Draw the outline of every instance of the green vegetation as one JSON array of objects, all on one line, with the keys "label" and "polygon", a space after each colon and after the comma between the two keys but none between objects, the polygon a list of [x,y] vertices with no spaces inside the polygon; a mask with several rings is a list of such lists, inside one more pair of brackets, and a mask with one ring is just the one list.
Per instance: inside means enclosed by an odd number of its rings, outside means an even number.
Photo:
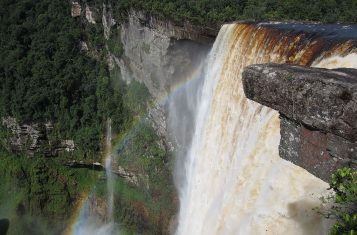
[{"label": "green vegetation", "polygon": [[107,42],[108,47],[109,51],[115,55],[116,57],[120,57],[123,55],[124,51],[120,36],[120,32],[118,29],[114,29],[116,30],[113,30]]},{"label": "green vegetation", "polygon": [[213,24],[220,24],[224,22],[239,20],[291,20],[310,21],[333,22],[357,22],[357,0],[317,0],[313,1],[307,0],[164,0],[123,0],[121,1],[111,1],[117,11],[115,15],[125,18],[125,10],[131,8],[142,9],[148,12],[164,18],[168,18],[180,23],[186,20],[196,24],[205,25],[209,26]]},{"label": "green vegetation", "polygon": [[335,191],[336,195],[332,197],[334,203],[332,207],[328,212],[327,216],[336,219],[337,221],[330,231],[329,235],[352,235],[357,234],[357,172],[349,168],[342,168],[332,175],[330,184],[331,188]]},{"label": "green vegetation", "polygon": [[321,199],[327,210],[321,211],[321,208],[316,208],[316,210],[327,218],[335,220],[335,223],[329,232],[329,235],[353,235],[357,234],[357,171],[350,168],[346,167],[339,169],[331,176],[330,185],[330,189],[334,189],[334,193],[326,197],[322,197]]},{"label": "green vegetation", "polygon": [[[0,116],[15,116],[20,123],[53,122],[54,128],[49,135],[50,140],[67,139],[74,139],[77,147],[75,155],[70,157],[79,159],[92,158],[100,159],[100,149],[106,121],[109,116],[113,121],[113,129],[117,131],[121,130],[123,122],[127,119],[122,100],[123,95],[122,90],[115,89],[106,64],[100,61],[105,61],[104,39],[101,26],[85,24],[80,18],[70,18],[70,5],[68,1],[54,0],[24,0],[18,1],[0,0]],[[0,160],[0,219],[7,218],[10,222],[9,234],[60,234],[65,226],[81,193],[89,192],[91,187],[97,178],[97,172],[86,169],[73,169],[63,166],[64,156],[56,158],[44,158],[40,153],[31,159],[6,153],[1,145]],[[90,50],[86,51],[81,48],[81,41],[86,42]],[[0,136],[5,138],[8,133],[1,127]]]},{"label": "green vegetation", "polygon": [[125,107],[133,118],[127,121],[124,126],[126,128],[122,135],[118,136],[114,150],[115,161],[127,171],[137,176],[138,186],[124,180],[116,179],[115,184],[116,193],[115,200],[115,217],[123,224],[125,228],[140,234],[166,234],[170,221],[171,216],[176,212],[177,203],[174,202],[175,192],[169,163],[170,157],[161,143],[162,142],[151,125],[146,116],[146,111],[151,103],[149,93],[146,87],[138,82],[132,81],[128,86],[123,98]]},{"label": "green vegetation", "polygon": [[[73,169],[62,166],[66,159],[99,159],[106,120],[111,117],[113,131],[118,134],[117,141],[124,139],[128,145],[123,154],[126,164],[122,163],[136,174],[143,176],[149,173],[148,178],[140,178],[140,186],[131,185],[118,178],[116,182],[116,206],[115,217],[130,231],[144,231],[153,234],[158,234],[165,230],[175,207],[171,200],[174,191],[170,173],[167,164],[167,154],[159,144],[159,138],[145,118],[145,114],[151,102],[149,93],[145,86],[135,81],[127,85],[120,79],[118,70],[108,71],[107,65],[100,61],[106,61],[105,43],[112,53],[119,57],[123,54],[123,48],[120,42],[119,30],[114,30],[109,40],[105,42],[101,26],[87,24],[79,18],[70,17],[70,4],[65,1],[22,0],[20,1],[0,0],[0,57],[0,116],[15,116],[20,123],[53,122],[54,128],[49,135],[50,140],[67,139],[74,139],[77,147],[75,156],[60,156],[56,158],[45,158],[39,153],[33,158],[11,155],[2,150],[0,154],[0,174],[3,184],[0,184],[0,219],[7,218],[10,222],[9,234],[47,234],[58,234],[63,230],[81,192],[88,192],[97,178],[98,173],[87,169]],[[0,138],[8,138],[7,131],[1,128]],[[105,183],[100,181],[97,185],[99,197],[101,189]],[[89,51],[83,50],[80,42],[86,42]]]},{"label": "green vegetation", "polygon": [[[154,235],[163,234],[168,234],[167,230],[169,226],[170,220],[177,211],[176,205],[173,199],[173,194],[169,195],[172,185],[162,191],[151,189],[147,189],[141,185],[137,186],[127,182],[125,179],[119,177],[115,177],[114,186],[115,189],[114,194],[114,220],[120,224],[121,232],[124,234],[150,234]],[[105,182],[97,183],[97,190],[104,192],[106,186]],[[150,187],[156,185],[150,184]]]},{"label": "green vegetation", "polygon": [[[160,138],[156,133],[147,117],[147,110],[150,106],[152,101],[147,88],[142,84],[136,81],[132,81],[129,85],[125,86],[120,82],[116,84],[123,93],[123,104],[124,108],[129,114],[123,123],[121,131],[114,141],[114,147],[113,151],[114,161],[126,171],[136,178],[132,182],[128,182],[129,180],[119,177],[115,177],[114,184],[114,202],[115,206],[114,215],[115,220],[121,223],[121,233],[126,234],[166,234],[171,218],[177,210],[177,201],[171,174],[170,157],[162,145]],[[106,198],[106,181],[101,181],[96,184],[96,196]]]},{"label": "green vegetation", "polygon": [[76,201],[82,192],[88,192],[95,181],[97,177],[97,173],[86,169],[72,169],[62,166],[62,164],[53,159],[47,159],[40,157],[34,159],[30,159],[22,157],[17,157],[2,151],[0,153],[0,170],[1,174],[0,195],[0,218],[6,218],[10,220],[9,234],[59,234],[65,226],[71,214]]},{"label": "green vegetation", "polygon": [[[68,2],[59,0],[51,1],[34,1],[26,0],[18,1],[0,0],[0,16],[1,20],[0,31],[0,81],[0,116],[10,115],[25,123],[52,121],[54,125],[53,139],[74,139],[82,156],[94,155],[100,150],[101,136],[104,132],[105,120],[109,117],[116,115],[116,130],[120,127],[124,114],[121,104],[121,95],[112,87],[106,65],[99,61],[105,61],[99,51],[104,44],[102,33],[97,26],[85,26],[80,19],[75,19],[69,16],[70,6]],[[90,46],[98,52],[99,60],[94,59],[81,50],[80,41],[90,42]]]},{"label": "green vegetation", "polygon": [[[143,84],[134,81],[127,85],[119,79],[117,70],[109,72],[105,60],[107,44],[109,51],[119,57],[123,55],[123,46],[120,42],[119,30],[113,30],[109,40],[105,41],[100,23],[93,25],[87,24],[80,18],[73,18],[69,16],[70,6],[68,1],[58,0],[0,0],[0,116],[14,116],[21,122],[44,122],[51,121],[54,125],[52,139],[73,139],[77,145],[76,159],[91,158],[95,156],[98,160],[106,119],[111,118],[114,132],[118,133],[116,140],[116,161],[124,168],[138,177],[138,185],[133,185],[120,178],[115,181],[115,216],[128,230],[143,234],[157,234],[166,233],[171,217],[176,211],[177,201],[170,171],[170,157],[163,147],[160,139],[145,116],[147,109],[150,105],[149,93]],[[7,217],[10,221],[10,234],[58,234],[64,227],[81,192],[88,192],[98,173],[85,169],[71,169],[63,166],[60,158],[46,159],[39,155],[32,159],[10,155],[4,151],[0,151],[0,174],[2,182],[0,186],[0,219]],[[170,19],[180,24],[187,21],[200,25],[209,26],[236,20],[293,20],[335,22],[357,22],[357,0],[327,0],[179,0],[111,0],[115,12],[114,16],[120,21],[124,21],[130,8],[140,9],[164,19]],[[341,170],[333,178],[331,186],[336,192],[335,205],[328,215],[337,218],[337,222],[330,234],[355,234],[357,221],[356,208],[356,174],[348,170]],[[105,183],[100,181],[97,185],[98,195],[105,190]],[[90,51],[82,50],[80,42],[87,42]],[[104,0],[86,1],[101,7]],[[148,53],[151,45],[144,45],[142,49]]]}]

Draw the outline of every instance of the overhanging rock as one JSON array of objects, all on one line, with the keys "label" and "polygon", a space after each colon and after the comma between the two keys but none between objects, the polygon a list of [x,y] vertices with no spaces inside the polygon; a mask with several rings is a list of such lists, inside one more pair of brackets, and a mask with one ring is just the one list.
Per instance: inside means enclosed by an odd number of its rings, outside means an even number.
[{"label": "overhanging rock", "polygon": [[246,96],[250,99],[279,111],[281,115],[281,129],[280,156],[306,169],[315,175],[327,181],[334,170],[345,165],[356,169],[357,153],[357,70],[351,69],[340,69],[332,70],[313,68],[291,65],[264,64],[248,66],[243,73],[243,85]]}]

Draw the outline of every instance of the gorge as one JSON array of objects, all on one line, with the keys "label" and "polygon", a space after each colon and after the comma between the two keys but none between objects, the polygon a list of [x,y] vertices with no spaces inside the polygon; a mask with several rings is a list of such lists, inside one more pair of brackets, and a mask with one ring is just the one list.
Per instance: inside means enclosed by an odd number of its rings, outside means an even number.
[{"label": "gorge", "polygon": [[[78,48],[73,50],[80,58],[81,63],[92,65],[95,72],[84,75],[85,81],[73,79],[74,83],[52,80],[55,87],[65,83],[70,90],[80,82],[79,93],[66,91],[74,97],[83,97],[67,107],[72,101],[61,99],[55,116],[51,116],[51,104],[57,103],[57,96],[44,101],[38,97],[40,104],[30,116],[25,115],[26,105],[15,112],[19,106],[1,109],[2,123],[1,135],[4,152],[1,161],[4,178],[10,185],[0,187],[0,219],[9,234],[20,234],[31,227],[30,234],[259,234],[326,234],[334,222],[318,213],[315,208],[325,209],[320,198],[330,194],[328,182],[331,175],[338,168],[347,166],[356,171],[357,144],[356,139],[356,109],[357,29],[353,24],[325,24],[290,22],[252,22],[248,21],[200,26],[188,21],[179,22],[155,16],[141,9],[130,8],[118,13],[119,8],[114,2],[72,1],[67,6],[66,16],[76,29],[82,27],[84,34],[71,34]],[[21,65],[15,68],[0,68],[0,75],[9,76],[22,69]],[[1,84],[2,94],[6,94],[12,83],[6,80],[6,86]],[[44,107],[47,116],[42,120],[36,112]],[[83,72],[79,68],[70,70],[75,74]],[[20,102],[7,94],[6,99]],[[16,188],[9,190],[14,179]],[[62,116],[68,110],[70,116]],[[13,159],[19,159],[16,167]],[[318,69],[313,67],[333,69],[337,70]],[[61,120],[69,123],[60,125]],[[88,92],[96,97],[86,96]],[[15,191],[24,186],[23,191]]]}]

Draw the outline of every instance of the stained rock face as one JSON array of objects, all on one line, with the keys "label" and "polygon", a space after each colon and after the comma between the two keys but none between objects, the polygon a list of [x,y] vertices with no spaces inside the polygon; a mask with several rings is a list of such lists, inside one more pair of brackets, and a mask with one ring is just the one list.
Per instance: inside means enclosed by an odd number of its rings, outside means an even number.
[{"label": "stained rock face", "polygon": [[306,126],[285,117],[281,115],[281,140],[279,148],[279,153],[281,157],[294,163],[295,164],[300,166],[322,179],[328,181],[332,173],[337,169],[344,166],[349,166],[356,167],[357,144],[349,141],[343,138],[330,133],[325,133],[321,131],[310,129]]},{"label": "stained rock face", "polygon": [[250,99],[279,111],[281,115],[281,134],[280,153],[281,157],[301,166],[326,181],[335,169],[345,165],[355,168],[357,167],[357,70],[351,69],[342,69],[330,70],[287,65],[264,64],[248,66],[243,73],[243,85],[246,96]]}]

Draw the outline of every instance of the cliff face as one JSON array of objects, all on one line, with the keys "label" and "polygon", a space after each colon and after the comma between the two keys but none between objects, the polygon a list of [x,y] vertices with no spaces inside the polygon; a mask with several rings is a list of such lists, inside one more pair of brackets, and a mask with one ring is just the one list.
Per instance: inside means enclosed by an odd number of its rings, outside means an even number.
[{"label": "cliff face", "polygon": [[119,28],[121,37],[120,40],[123,46],[123,54],[120,59],[112,54],[111,58],[120,69],[122,77],[125,81],[129,82],[135,80],[139,81],[145,85],[156,102],[149,114],[158,133],[163,137],[167,137],[167,118],[168,114],[163,101],[174,88],[187,80],[199,65],[203,58],[208,52],[214,40],[217,31],[214,29],[201,28],[186,24],[182,26],[178,26],[169,21],[162,21],[143,12],[131,10],[126,21]]},{"label": "cliff face", "polygon": [[169,21],[162,21],[143,12],[137,11],[130,11],[127,22],[121,25],[121,38],[124,48],[124,56],[118,62],[122,72],[122,76],[124,80],[128,81],[136,79],[144,83],[148,88],[151,94],[156,98],[167,94],[174,85],[184,80],[193,69],[197,68],[201,58],[208,52],[210,44],[214,41],[214,32],[210,32],[189,25],[177,26]]},{"label": "cliff face", "polygon": [[[87,23],[101,25],[106,43],[104,50],[107,54],[107,62],[111,70],[119,69],[122,79],[128,83],[133,80],[139,81],[146,86],[156,102],[149,113],[150,118],[159,135],[165,138],[167,135],[167,125],[166,120],[168,115],[163,100],[171,91],[191,77],[191,74],[196,70],[203,58],[209,51],[220,28],[209,28],[196,26],[186,22],[179,25],[167,20],[162,20],[147,13],[133,9],[128,12],[125,20],[119,19],[110,3],[101,5],[92,5],[89,3],[79,1],[77,2],[72,2],[72,12],[78,12],[79,5],[82,11],[72,17],[81,16]],[[116,46],[121,48],[119,52],[112,49]],[[89,45],[89,54],[93,54]]]},{"label": "cliff face", "polygon": [[247,67],[243,74],[244,91],[248,98],[279,111],[281,115],[281,129],[280,156],[306,169],[315,175],[327,181],[333,171],[342,166],[349,166],[356,169],[357,163],[357,71],[353,69],[339,69],[333,70],[310,68],[288,65],[264,64],[266,65],[255,65]]}]

